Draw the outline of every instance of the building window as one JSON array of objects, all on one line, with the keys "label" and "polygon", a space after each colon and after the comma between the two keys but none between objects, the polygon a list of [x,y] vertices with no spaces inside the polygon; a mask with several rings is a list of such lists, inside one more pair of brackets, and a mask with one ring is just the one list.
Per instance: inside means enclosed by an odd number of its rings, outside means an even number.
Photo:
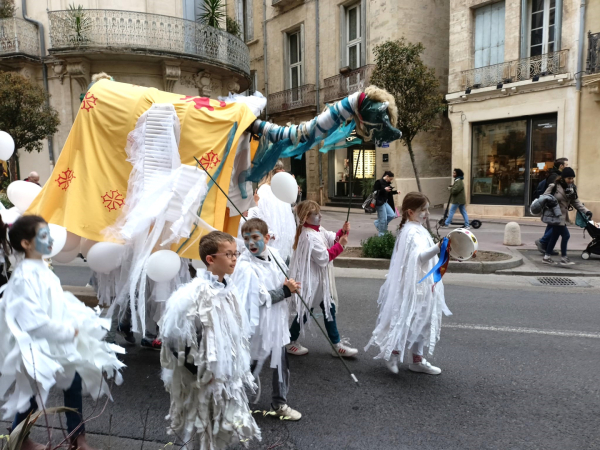
[{"label": "building window", "polygon": [[298,92],[298,88],[302,85],[303,69],[303,54],[302,47],[301,30],[286,34],[287,35],[288,73],[288,88],[294,89],[294,100],[297,100]]},{"label": "building window", "polygon": [[533,199],[532,196],[540,181],[544,179],[553,165],[556,155],[557,131],[557,115],[553,114],[512,120],[473,124],[472,147],[471,203],[478,204],[505,205],[529,205]]},{"label": "building window", "polygon": [[537,56],[555,51],[555,33],[556,29],[555,25],[556,15],[556,0],[531,0],[529,3],[529,56]]},{"label": "building window", "polygon": [[505,24],[505,2],[503,1],[475,9],[475,29],[474,52],[474,68],[480,68],[504,62]]},{"label": "building window", "polygon": [[344,38],[346,45],[346,50],[345,59],[346,65],[353,69],[360,67],[362,59],[362,37],[361,14],[361,4],[359,3],[345,8],[345,34]]},{"label": "building window", "polygon": [[243,41],[247,42],[253,40],[253,25],[252,4],[252,0],[237,0],[237,20],[241,27]]}]

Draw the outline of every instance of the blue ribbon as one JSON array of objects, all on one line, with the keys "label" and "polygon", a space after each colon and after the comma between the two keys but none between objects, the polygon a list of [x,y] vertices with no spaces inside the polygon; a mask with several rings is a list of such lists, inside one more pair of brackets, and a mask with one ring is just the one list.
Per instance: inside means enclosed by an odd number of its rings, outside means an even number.
[{"label": "blue ribbon", "polygon": [[418,283],[421,283],[427,278],[431,275],[433,275],[434,281],[436,283],[442,279],[442,275],[439,269],[445,264],[449,257],[447,250],[448,249],[449,239],[445,236],[442,241],[440,252],[440,257],[438,262],[429,273],[422,278]]}]

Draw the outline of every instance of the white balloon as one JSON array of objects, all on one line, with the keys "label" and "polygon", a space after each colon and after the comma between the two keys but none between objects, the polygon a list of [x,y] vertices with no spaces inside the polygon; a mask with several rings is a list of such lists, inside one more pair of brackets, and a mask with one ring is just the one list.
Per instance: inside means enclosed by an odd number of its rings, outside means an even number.
[{"label": "white balloon", "polygon": [[0,160],[7,161],[13,155],[15,147],[14,141],[12,137],[7,133],[3,131],[0,131]]},{"label": "white balloon", "polygon": [[50,231],[50,235],[54,241],[52,247],[52,251],[48,257],[53,257],[62,251],[66,242],[67,236],[67,231],[64,227],[54,224],[49,224]]},{"label": "white balloon", "polygon": [[87,259],[88,252],[90,251],[91,247],[97,243],[97,242],[92,240],[86,239],[82,239],[81,244],[80,251],[83,257]]},{"label": "white balloon", "polygon": [[200,260],[192,259],[191,262],[192,266],[196,269],[206,269],[206,265]]},{"label": "white balloon", "polygon": [[150,256],[146,264],[146,271],[149,278],[156,282],[164,282],[172,280],[180,270],[181,260],[178,254],[170,250],[159,250]]},{"label": "white balloon", "polygon": [[63,249],[63,251],[53,257],[53,262],[59,262],[57,263],[67,264],[73,261],[77,256],[79,252],[79,248],[75,248],[70,251],[67,251]]},{"label": "white balloon", "polygon": [[109,273],[121,265],[121,261],[124,251],[124,245],[115,243],[105,242],[99,242],[92,246],[88,253],[86,258],[89,265],[92,270],[98,273],[108,274]]},{"label": "white balloon", "polygon": [[271,189],[276,198],[286,203],[292,204],[296,202],[298,194],[298,184],[293,176],[286,172],[279,172],[272,177],[271,184]]},{"label": "white balloon", "polygon": [[10,201],[22,213],[26,211],[42,189],[41,187],[34,183],[18,180],[20,181],[15,181],[10,184],[7,189],[7,195]]},{"label": "white balloon", "polygon": [[63,252],[71,252],[71,251],[76,249],[80,245],[81,241],[81,237],[73,233],[69,232],[67,232],[67,237],[65,245],[63,249]]},{"label": "white balloon", "polygon": [[16,207],[12,207],[12,208],[0,211],[0,216],[2,217],[2,221],[6,224],[11,224],[15,222],[22,214],[21,213]]}]

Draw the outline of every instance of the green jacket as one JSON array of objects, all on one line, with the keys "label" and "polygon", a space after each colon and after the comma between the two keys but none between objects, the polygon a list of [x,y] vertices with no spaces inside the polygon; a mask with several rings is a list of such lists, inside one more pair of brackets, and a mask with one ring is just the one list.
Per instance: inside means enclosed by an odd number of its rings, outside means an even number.
[{"label": "green jacket", "polygon": [[462,204],[462,205],[466,204],[466,197],[464,187],[464,183],[463,179],[456,179],[454,183],[451,188],[451,194],[450,203],[453,204]]}]

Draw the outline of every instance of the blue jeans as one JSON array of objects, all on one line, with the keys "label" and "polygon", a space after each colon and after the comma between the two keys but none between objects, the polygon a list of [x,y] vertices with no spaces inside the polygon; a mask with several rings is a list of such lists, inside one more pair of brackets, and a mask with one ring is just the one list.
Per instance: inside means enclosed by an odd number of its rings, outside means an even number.
[{"label": "blue jeans", "polygon": [[[82,380],[79,374],[76,373],[71,386],[66,390],[64,392],[64,406],[70,408],[74,409],[78,412],[73,412],[69,411],[65,413],[67,421],[67,429],[69,435],[77,429],[77,431],[70,437],[74,438],[85,432],[85,427],[82,421],[83,408],[82,401]],[[35,412],[38,408],[37,402],[35,397],[31,397],[29,409],[22,413],[17,413],[12,425],[12,429],[14,429],[24,420],[30,415],[28,414]]]},{"label": "blue jeans", "polygon": [[[325,327],[329,338],[334,345],[340,342],[340,338],[339,333],[337,327],[335,313],[335,305],[332,303],[330,311],[330,321],[325,317],[324,318]],[[300,326],[297,315],[290,329],[290,339],[292,342],[298,340],[300,333]],[[325,316],[324,303],[321,301],[320,306]],[[303,322],[306,323],[308,317],[304,316]]]},{"label": "blue jeans", "polygon": [[540,242],[543,246],[547,246],[548,243],[552,234],[552,226],[548,224],[547,225],[545,232],[543,236],[540,240]]},{"label": "blue jeans", "polygon": [[562,237],[561,244],[561,256],[566,258],[567,254],[567,247],[570,236],[567,226],[555,225],[551,225],[551,234],[550,238],[546,247],[545,255],[551,255],[557,242],[559,237]]},{"label": "blue jeans", "polygon": [[379,236],[383,236],[388,230],[388,225],[396,216],[395,212],[387,202],[382,205],[377,207],[377,213],[378,219],[374,223],[379,232]]},{"label": "blue jeans", "polygon": [[449,214],[444,225],[449,226],[452,222],[453,217],[457,209],[460,211],[463,217],[464,221],[464,226],[467,227],[469,226],[469,221],[466,209],[464,204],[451,204],[449,211]]}]

